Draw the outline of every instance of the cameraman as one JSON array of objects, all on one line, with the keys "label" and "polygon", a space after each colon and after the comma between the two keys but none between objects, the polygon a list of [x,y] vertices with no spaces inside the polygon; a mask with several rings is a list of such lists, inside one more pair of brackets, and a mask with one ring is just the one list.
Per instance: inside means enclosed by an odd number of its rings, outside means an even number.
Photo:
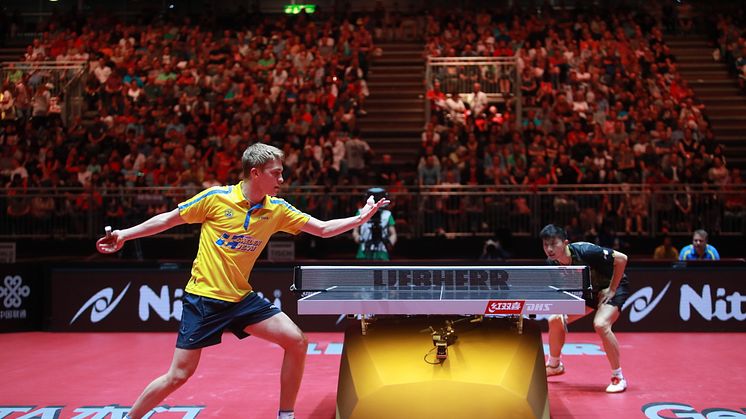
[{"label": "cameraman", "polygon": [[[389,261],[389,249],[393,247],[397,239],[393,214],[389,210],[381,208],[370,220],[353,230],[353,237],[358,246],[358,250],[356,255],[356,259],[381,260]],[[382,188],[374,187],[367,190],[366,197],[373,195],[374,199],[379,199],[387,196],[386,191]]]}]

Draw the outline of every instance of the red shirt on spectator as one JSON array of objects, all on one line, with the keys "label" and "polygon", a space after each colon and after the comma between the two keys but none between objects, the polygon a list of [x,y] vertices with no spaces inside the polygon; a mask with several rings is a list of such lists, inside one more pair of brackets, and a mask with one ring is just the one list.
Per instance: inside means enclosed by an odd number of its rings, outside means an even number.
[{"label": "red shirt on spectator", "polygon": [[679,85],[675,80],[671,82],[670,89],[670,94],[674,99],[677,103],[683,100],[686,96],[686,89]]},{"label": "red shirt on spectator", "polygon": [[427,99],[432,102],[441,101],[445,101],[446,98],[445,93],[439,90],[431,89],[427,91],[426,96]]},{"label": "red shirt on spectator", "polygon": [[210,126],[214,131],[217,136],[223,138],[227,136],[229,132],[229,127],[228,129],[227,121],[213,121],[210,125]]},{"label": "red shirt on spectator", "polygon": [[577,130],[573,129],[567,135],[567,145],[572,146],[579,142],[582,139],[586,139],[588,134],[581,130]]},{"label": "red shirt on spectator", "polygon": [[493,55],[495,57],[510,57],[514,55],[513,49],[508,46],[506,46],[501,48],[499,47],[495,48]]},{"label": "red shirt on spectator", "polygon": [[228,180],[228,175],[233,165],[233,158],[227,153],[223,150],[218,152],[215,156],[216,178],[221,184],[225,184]]}]

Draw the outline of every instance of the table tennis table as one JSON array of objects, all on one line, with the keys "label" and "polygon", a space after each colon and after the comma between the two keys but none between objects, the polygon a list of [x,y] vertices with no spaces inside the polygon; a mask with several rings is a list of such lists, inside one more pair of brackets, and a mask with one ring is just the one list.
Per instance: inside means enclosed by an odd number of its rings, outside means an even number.
[{"label": "table tennis table", "polygon": [[[589,269],[585,266],[297,266],[295,272],[293,288],[304,295],[298,302],[298,315],[334,314],[353,315],[361,320],[360,326],[352,325],[346,330],[337,395],[337,418],[488,417],[548,417],[549,413],[543,349],[539,327],[531,322],[524,335],[524,316],[585,313],[584,295],[591,292]],[[445,334],[454,334],[447,344],[454,354],[437,362],[422,362],[422,354],[439,342],[445,344]],[[420,402],[421,394],[432,394],[448,403]],[[509,320],[516,320],[518,333],[506,326]],[[468,322],[461,322],[467,315],[475,319]]]},{"label": "table tennis table", "polygon": [[294,289],[311,293],[298,301],[298,314],[368,314],[391,315],[443,314],[466,315],[516,314],[581,314],[585,312],[585,303],[581,294],[590,291],[588,267],[582,266],[521,266],[499,267],[491,266],[447,267],[394,266],[384,268],[352,266],[300,266],[295,269]]}]

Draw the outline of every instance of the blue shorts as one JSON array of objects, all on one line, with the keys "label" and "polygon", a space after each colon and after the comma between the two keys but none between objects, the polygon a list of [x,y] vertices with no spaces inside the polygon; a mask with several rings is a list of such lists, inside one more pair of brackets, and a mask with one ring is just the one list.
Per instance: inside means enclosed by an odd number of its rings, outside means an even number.
[{"label": "blue shorts", "polygon": [[187,349],[196,349],[219,344],[224,330],[230,330],[237,338],[242,339],[249,336],[244,330],[247,326],[261,322],[281,312],[277,307],[260,297],[253,290],[242,301],[235,303],[192,294],[185,292],[183,299],[182,317],[176,344],[176,348]]}]

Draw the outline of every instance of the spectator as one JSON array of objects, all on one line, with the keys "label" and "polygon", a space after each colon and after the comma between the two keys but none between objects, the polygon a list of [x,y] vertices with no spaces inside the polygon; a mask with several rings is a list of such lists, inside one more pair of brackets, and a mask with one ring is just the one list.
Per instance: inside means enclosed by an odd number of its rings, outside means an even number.
[{"label": "spectator", "polygon": [[377,171],[377,183],[382,185],[393,186],[395,181],[398,179],[397,174],[397,168],[393,165],[392,160],[391,154],[386,153],[381,156],[382,159]]},{"label": "spectator", "polygon": [[432,88],[426,92],[426,97],[429,102],[429,104],[432,114],[437,115],[440,123],[444,122],[444,118],[442,116],[444,111],[447,112],[448,108],[446,102],[446,95],[441,90],[441,82],[437,79],[433,81]]},{"label": "spectator", "polygon": [[[353,239],[358,245],[358,249],[356,255],[356,259],[381,260],[390,261],[389,252],[396,243],[397,237],[394,218],[392,212],[387,209],[381,209],[365,223],[353,229]],[[375,187],[367,190],[367,196],[373,196],[376,201],[382,198],[387,198],[386,189]]]},{"label": "spectator", "polygon": [[677,248],[673,247],[671,237],[667,234],[663,235],[663,240],[662,244],[656,247],[654,252],[653,259],[658,260],[677,260],[679,254]]},{"label": "spectator", "polygon": [[35,128],[38,128],[42,126],[46,126],[50,103],[51,95],[48,89],[52,86],[50,82],[39,86],[36,91],[31,101],[32,105],[32,120]]},{"label": "spectator", "polygon": [[31,212],[31,202],[28,197],[26,188],[24,185],[23,181],[19,175],[13,175],[8,185],[7,194],[7,203],[6,213],[12,219],[10,220],[11,228],[15,229],[20,223],[16,220],[25,216]]},{"label": "spectator", "polygon": [[466,119],[465,115],[466,111],[466,106],[458,92],[454,91],[446,101],[446,105],[449,111],[449,116],[450,120],[459,125],[463,125],[466,123]]},{"label": "spectator", "polygon": [[15,120],[16,116],[15,107],[15,103],[11,89],[10,83],[6,81],[3,84],[1,89],[0,87],[0,124],[4,121],[8,121]]},{"label": "spectator", "polygon": [[373,152],[368,143],[360,138],[359,131],[353,131],[353,136],[345,144],[348,173],[353,184],[364,183],[367,179],[367,162],[372,156]]},{"label": "spectator", "polygon": [[481,83],[474,83],[473,88],[472,97],[470,103],[470,108],[473,118],[477,118],[481,117],[486,110],[488,105],[488,98],[486,94],[481,90]]},{"label": "spectator", "polygon": [[440,184],[441,180],[441,174],[440,163],[435,155],[430,154],[423,159],[418,167],[418,182],[419,186],[431,186]]},{"label": "spectator", "polygon": [[692,244],[685,246],[679,254],[679,260],[685,261],[688,260],[719,260],[720,256],[715,247],[707,243],[708,239],[708,234],[704,229],[694,230]]},{"label": "spectator", "polygon": [[479,258],[481,260],[492,260],[501,262],[504,261],[508,258],[508,253],[503,249],[499,240],[488,239],[484,244],[483,248],[482,253]]}]

